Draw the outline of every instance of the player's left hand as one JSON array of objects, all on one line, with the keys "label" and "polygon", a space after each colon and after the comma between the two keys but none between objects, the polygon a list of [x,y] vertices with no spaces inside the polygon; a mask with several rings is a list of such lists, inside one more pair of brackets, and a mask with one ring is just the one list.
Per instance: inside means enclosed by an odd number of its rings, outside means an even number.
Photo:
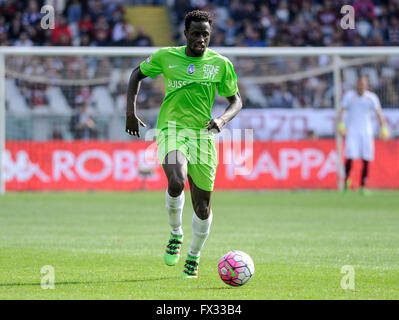
[{"label": "player's left hand", "polygon": [[381,138],[386,141],[387,140],[389,140],[390,136],[388,129],[385,124],[383,127],[382,125],[381,132]]},{"label": "player's left hand", "polygon": [[214,118],[216,119],[212,119],[205,124],[205,125],[210,132],[217,133],[221,132],[222,129],[225,124],[225,121],[219,118]]}]

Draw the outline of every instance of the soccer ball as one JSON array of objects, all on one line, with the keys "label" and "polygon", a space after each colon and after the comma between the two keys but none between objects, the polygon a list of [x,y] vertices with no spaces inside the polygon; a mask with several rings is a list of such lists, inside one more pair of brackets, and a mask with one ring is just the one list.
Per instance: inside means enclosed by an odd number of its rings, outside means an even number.
[{"label": "soccer ball", "polygon": [[218,265],[218,269],[220,277],[222,281],[229,285],[234,286],[242,286],[250,280],[254,274],[255,269],[253,261],[251,257],[247,254],[241,251],[231,251],[224,255],[220,260]]}]

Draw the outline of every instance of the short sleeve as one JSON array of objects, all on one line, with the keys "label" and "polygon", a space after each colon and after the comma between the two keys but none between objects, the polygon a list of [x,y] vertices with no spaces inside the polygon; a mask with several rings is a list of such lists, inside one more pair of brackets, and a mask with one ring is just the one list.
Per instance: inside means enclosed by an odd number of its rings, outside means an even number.
[{"label": "short sleeve", "polygon": [[141,72],[146,76],[148,76],[152,78],[156,78],[155,77],[163,72],[162,65],[162,53],[161,49],[160,49],[143,61],[141,62],[140,67]]},{"label": "short sleeve", "polygon": [[230,97],[234,95],[238,92],[237,79],[237,77],[232,64],[229,60],[226,60],[226,62],[225,73],[218,86],[218,94],[221,96],[226,97]]},{"label": "short sleeve", "polygon": [[345,109],[347,109],[349,106],[351,95],[351,91],[349,91],[345,93],[341,102],[341,106]]}]

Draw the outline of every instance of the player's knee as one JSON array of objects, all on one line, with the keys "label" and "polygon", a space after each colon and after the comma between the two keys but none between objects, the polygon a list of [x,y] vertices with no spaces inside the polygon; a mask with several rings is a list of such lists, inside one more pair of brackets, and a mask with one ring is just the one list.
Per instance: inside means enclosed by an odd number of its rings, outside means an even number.
[{"label": "player's knee", "polygon": [[210,209],[208,204],[206,203],[198,203],[200,204],[195,204],[194,210],[196,214],[201,220],[205,220],[209,218],[210,213]]},{"label": "player's knee", "polygon": [[176,176],[173,176],[168,179],[168,191],[170,196],[175,197],[179,196],[182,192],[184,189],[185,183],[184,179],[181,178]]}]

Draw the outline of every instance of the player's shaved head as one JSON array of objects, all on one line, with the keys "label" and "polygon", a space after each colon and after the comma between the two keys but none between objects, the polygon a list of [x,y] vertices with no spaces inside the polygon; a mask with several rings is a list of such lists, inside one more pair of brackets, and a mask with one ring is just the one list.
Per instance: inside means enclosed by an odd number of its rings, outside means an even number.
[{"label": "player's shaved head", "polygon": [[362,75],[358,78],[358,82],[363,82],[368,83],[368,77],[366,75]]}]

